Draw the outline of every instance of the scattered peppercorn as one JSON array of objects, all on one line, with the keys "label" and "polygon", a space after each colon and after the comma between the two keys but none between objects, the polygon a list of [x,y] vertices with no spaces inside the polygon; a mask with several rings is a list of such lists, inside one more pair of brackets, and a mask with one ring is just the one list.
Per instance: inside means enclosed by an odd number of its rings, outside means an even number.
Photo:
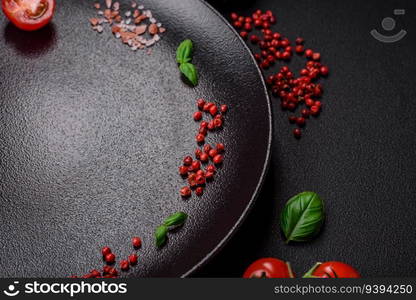
[{"label": "scattered peppercorn", "polygon": [[142,243],[141,239],[138,237],[133,237],[132,240],[132,244],[134,248],[140,248]]}]

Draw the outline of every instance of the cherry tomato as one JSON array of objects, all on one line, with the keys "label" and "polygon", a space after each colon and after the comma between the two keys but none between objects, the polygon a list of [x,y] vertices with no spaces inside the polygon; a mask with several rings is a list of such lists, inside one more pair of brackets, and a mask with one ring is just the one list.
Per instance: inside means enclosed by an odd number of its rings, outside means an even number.
[{"label": "cherry tomato", "polygon": [[55,8],[56,3],[55,0],[2,0],[2,7],[3,11],[6,16],[14,25],[23,30],[27,31],[31,31],[36,30],[48,24],[52,18]]},{"label": "cherry tomato", "polygon": [[331,278],[359,278],[361,277],[359,273],[356,269],[349,265],[341,262],[333,261],[322,263],[318,263],[303,277],[308,277]]},{"label": "cherry tomato", "polygon": [[289,263],[275,258],[263,258],[258,260],[257,260],[250,265],[243,274],[243,278],[292,278],[294,277]]}]

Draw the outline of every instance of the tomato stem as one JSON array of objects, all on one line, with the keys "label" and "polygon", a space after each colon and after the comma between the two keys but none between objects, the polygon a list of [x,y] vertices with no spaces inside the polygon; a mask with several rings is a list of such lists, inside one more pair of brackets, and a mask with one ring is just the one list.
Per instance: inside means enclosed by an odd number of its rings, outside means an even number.
[{"label": "tomato stem", "polygon": [[286,263],[288,270],[288,271],[290,278],[295,278],[294,273],[293,275],[293,270],[292,270],[290,262],[286,262]]},{"label": "tomato stem", "polygon": [[302,278],[319,278],[316,276],[312,275],[315,270],[318,266],[322,264],[321,262],[317,262],[313,267],[304,274]]}]

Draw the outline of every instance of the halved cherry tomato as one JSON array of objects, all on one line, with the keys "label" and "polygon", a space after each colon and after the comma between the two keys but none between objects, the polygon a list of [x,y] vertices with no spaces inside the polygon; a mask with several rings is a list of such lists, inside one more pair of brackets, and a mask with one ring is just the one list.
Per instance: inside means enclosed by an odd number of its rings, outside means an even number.
[{"label": "halved cherry tomato", "polygon": [[243,275],[243,278],[294,278],[292,270],[289,263],[275,258],[262,258],[254,262],[248,267]]},{"label": "halved cherry tomato", "polygon": [[341,262],[333,261],[322,263],[318,263],[302,277],[309,278],[313,277],[322,278],[359,278],[361,277],[359,273],[356,269],[349,265]]},{"label": "halved cherry tomato", "polygon": [[52,18],[55,8],[56,0],[2,0],[2,7],[3,11],[6,16],[14,25],[23,30],[27,31],[31,31],[36,30],[44,26],[49,23]]}]

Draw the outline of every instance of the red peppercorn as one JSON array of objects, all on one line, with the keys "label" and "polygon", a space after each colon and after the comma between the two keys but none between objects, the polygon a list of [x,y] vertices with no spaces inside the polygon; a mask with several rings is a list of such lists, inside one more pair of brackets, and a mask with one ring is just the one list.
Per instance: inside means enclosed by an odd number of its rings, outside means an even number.
[{"label": "red peppercorn", "polygon": [[248,36],[248,32],[246,31],[242,31],[241,30],[240,35],[243,39],[246,39]]},{"label": "red peppercorn", "polygon": [[118,271],[114,268],[112,268],[110,267],[107,271],[109,272],[105,272],[114,277],[116,277],[118,276]]},{"label": "red peppercorn", "polygon": [[212,158],[214,158],[218,153],[219,152],[215,149],[211,149],[209,152],[209,156]]},{"label": "red peppercorn", "polygon": [[112,253],[108,253],[110,254],[105,255],[104,260],[109,264],[111,264],[115,262],[115,258],[116,258],[114,254]]},{"label": "red peppercorn", "polygon": [[212,180],[214,177],[214,173],[209,171],[207,171],[205,175],[206,180],[209,181],[207,180]]},{"label": "red peppercorn", "polygon": [[133,253],[134,254],[129,255],[128,260],[130,264],[131,266],[132,264],[132,266],[137,264],[138,260],[138,256],[137,255]]},{"label": "red peppercorn", "polygon": [[139,248],[141,246],[142,242],[140,238],[138,237],[133,237],[132,240],[132,244],[134,248]]},{"label": "red peppercorn", "polygon": [[314,105],[310,107],[311,114],[315,116],[319,114],[319,110],[321,109],[317,106]]},{"label": "red peppercorn", "polygon": [[310,113],[311,112],[307,109],[302,109],[301,112],[302,116],[306,118],[307,117],[309,117]]},{"label": "red peppercorn", "polygon": [[102,272],[103,270],[103,274],[109,274],[113,268],[109,267],[111,266],[106,265],[104,266]]},{"label": "red peppercorn", "polygon": [[[260,19],[255,19],[254,24],[255,27],[261,27],[263,23]],[[234,25],[235,27],[235,22]]]},{"label": "red peppercorn", "polygon": [[250,41],[254,44],[258,43],[259,41],[259,37],[255,35],[251,35],[250,37]]},{"label": "red peppercorn", "polygon": [[194,113],[193,116],[194,120],[196,121],[200,121],[202,118],[202,113],[199,111],[198,111]]},{"label": "red peppercorn", "polygon": [[310,107],[313,106],[314,102],[312,99],[308,98],[309,99],[305,99],[305,104]]},{"label": "red peppercorn", "polygon": [[252,29],[252,27],[250,23],[246,22],[244,25],[244,29],[247,31],[251,31]]},{"label": "red peppercorn", "polygon": [[203,194],[203,187],[197,187],[195,190],[195,194],[198,196],[202,196]]},{"label": "red peppercorn", "polygon": [[222,120],[218,118],[216,118],[212,121],[214,122],[214,127],[217,128],[221,128],[223,124]]},{"label": "red peppercorn", "polygon": [[197,175],[195,179],[195,180],[198,185],[202,185],[205,184],[205,176],[203,175]]},{"label": "red peppercorn", "polygon": [[202,121],[200,124],[200,128],[206,128],[208,126],[208,122],[206,121]]},{"label": "red peppercorn", "polygon": [[301,130],[299,128],[295,128],[293,131],[293,133],[296,138],[300,138],[301,136]]},{"label": "red peppercorn", "polygon": [[297,45],[295,48],[295,52],[298,54],[302,54],[304,51],[304,47],[301,45]]},{"label": "red peppercorn", "polygon": [[209,112],[212,116],[215,116],[216,115],[218,111],[218,107],[215,105],[214,105],[210,107]]},{"label": "red peppercorn", "polygon": [[204,100],[201,98],[197,100],[197,107],[202,110],[205,104],[205,100]]},{"label": "red peppercorn", "polygon": [[262,24],[262,28],[266,29],[270,28],[270,23],[266,21],[265,20]]},{"label": "red peppercorn", "polygon": [[298,37],[297,39],[296,37],[295,43],[298,45],[302,45],[304,43],[304,39],[300,37]]},{"label": "red peppercorn", "polygon": [[193,172],[195,172],[199,170],[201,165],[200,166],[200,162],[198,161],[193,161],[191,165]]},{"label": "red peppercorn", "polygon": [[244,25],[241,24],[243,23],[239,21],[235,21],[233,24],[234,27],[236,28],[240,28]]},{"label": "red peppercorn", "polygon": [[286,51],[284,51],[281,56],[282,59],[286,60],[290,59],[291,55],[290,52]]},{"label": "red peppercorn", "polygon": [[231,20],[235,20],[234,21],[238,19],[238,15],[234,12],[233,11],[230,15]]},{"label": "red peppercorn", "polygon": [[123,260],[120,262],[120,266],[121,270],[126,271],[129,269],[129,262],[127,260]]},{"label": "red peppercorn", "polygon": [[197,133],[195,140],[196,138],[197,143],[204,143],[205,139],[205,135],[199,133],[198,135]]},{"label": "red peppercorn", "polygon": [[306,51],[305,49],[305,56],[308,58],[312,58],[313,54],[313,51],[311,49],[307,49]]},{"label": "red peppercorn", "polygon": [[206,154],[208,154],[211,149],[212,149],[211,145],[207,144],[205,145],[204,145],[203,149]]},{"label": "red peppercorn", "polygon": [[206,169],[207,172],[210,172],[215,173],[216,171],[216,167],[213,165],[208,165]]},{"label": "red peppercorn", "polygon": [[105,257],[107,255],[111,253],[111,249],[108,247],[103,247],[101,251],[103,256]]},{"label": "red peppercorn", "polygon": [[294,116],[289,116],[288,118],[290,123],[293,123],[291,124],[295,123],[297,118]]},{"label": "red peppercorn", "polygon": [[320,60],[320,55],[321,57],[320,53],[315,52],[314,54],[313,52],[312,59],[316,61]]},{"label": "red peppercorn", "polygon": [[298,117],[296,120],[296,124],[299,126],[304,126],[306,122],[305,118],[303,117]]},{"label": "red peppercorn", "polygon": [[320,70],[320,74],[323,76],[327,76],[329,73],[329,68],[326,66],[321,66]]},{"label": "red peppercorn", "polygon": [[197,148],[195,151],[195,156],[198,160],[199,159],[201,154],[203,153],[201,149]]},{"label": "red peppercorn", "polygon": [[186,166],[192,165],[191,164],[193,160],[191,156],[186,156],[183,161],[183,164]]},{"label": "red peppercorn", "polygon": [[217,154],[214,158],[213,156],[213,160],[214,164],[221,164],[223,161],[223,156],[221,154]]},{"label": "red peppercorn", "polygon": [[226,104],[222,104],[224,105],[221,105],[220,110],[222,113],[226,113],[228,110],[228,106]]},{"label": "red peppercorn", "polygon": [[191,189],[187,186],[182,188],[181,187],[180,192],[181,196],[186,198],[191,196]]},{"label": "red peppercorn", "polygon": [[220,143],[219,142],[216,146],[216,151],[217,149],[218,153],[222,153],[223,152],[225,148],[224,144]]},{"label": "red peppercorn", "polygon": [[269,20],[271,24],[275,24],[276,22],[277,21],[275,16],[270,16]]},{"label": "red peppercorn", "polygon": [[90,271],[91,276],[96,278],[101,276],[100,272],[99,271],[94,269],[95,270]]},{"label": "red peppercorn", "polygon": [[214,120],[211,120],[208,124],[207,128],[211,131],[215,129],[215,125]]},{"label": "red peppercorn", "polygon": [[203,153],[199,156],[201,157],[199,158],[201,162],[205,163],[206,162],[209,160],[209,157],[207,153]]},{"label": "red peppercorn", "polygon": [[205,172],[204,171],[200,169],[200,171],[199,169],[196,173],[195,172],[196,176],[201,175],[201,176],[205,176]]}]

